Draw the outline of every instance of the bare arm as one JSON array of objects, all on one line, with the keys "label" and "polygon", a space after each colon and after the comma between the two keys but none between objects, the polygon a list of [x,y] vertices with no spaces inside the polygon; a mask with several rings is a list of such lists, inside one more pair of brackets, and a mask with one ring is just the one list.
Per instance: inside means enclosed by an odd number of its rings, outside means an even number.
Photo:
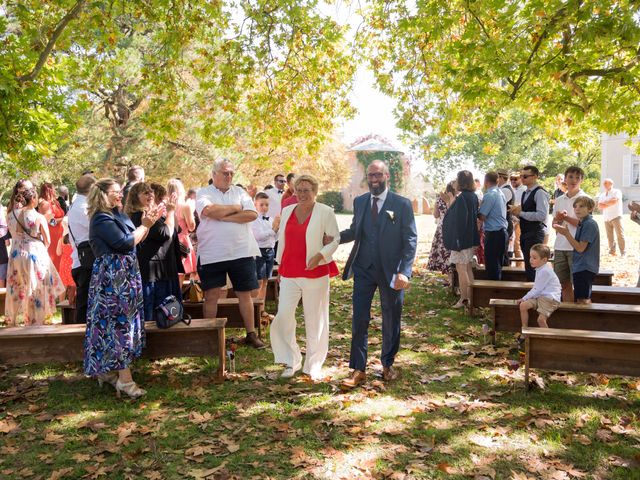
[{"label": "bare arm", "polygon": [[250,210],[244,210],[239,212],[228,215],[220,219],[222,221],[242,224],[251,222],[257,219],[257,212]]},{"label": "bare arm", "polygon": [[194,215],[194,211],[192,205],[188,204],[181,205],[181,213],[184,217],[188,232],[194,231],[196,227]]},{"label": "bare arm", "polygon": [[40,226],[39,226],[44,242],[45,246],[48,248],[51,243],[49,230],[45,217],[43,216],[40,220]]},{"label": "bare arm", "polygon": [[242,207],[240,204],[230,205],[221,205],[209,204],[202,210],[201,217],[205,217],[210,218],[216,220],[221,220],[231,215],[242,212]]}]

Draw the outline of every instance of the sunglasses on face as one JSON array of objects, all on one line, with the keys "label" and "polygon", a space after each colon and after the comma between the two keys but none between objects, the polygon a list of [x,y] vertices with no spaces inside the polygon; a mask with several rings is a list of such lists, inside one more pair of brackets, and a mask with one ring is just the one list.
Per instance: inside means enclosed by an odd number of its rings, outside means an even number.
[{"label": "sunglasses on face", "polygon": [[536,175],[532,174],[525,174],[520,176],[522,177],[520,178],[526,179],[530,177],[534,177]]}]

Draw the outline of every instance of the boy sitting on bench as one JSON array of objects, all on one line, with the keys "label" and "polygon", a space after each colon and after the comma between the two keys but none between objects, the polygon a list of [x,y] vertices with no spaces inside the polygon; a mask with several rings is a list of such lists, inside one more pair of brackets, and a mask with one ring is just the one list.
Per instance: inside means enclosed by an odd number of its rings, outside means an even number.
[{"label": "boy sitting on bench", "polygon": [[537,320],[539,327],[548,328],[547,320],[555,310],[559,307],[561,298],[561,285],[559,280],[552,267],[548,262],[551,253],[548,246],[541,244],[536,244],[531,247],[530,254],[530,264],[535,270],[535,281],[532,289],[524,295],[522,299],[518,300],[522,325],[524,328],[528,327],[529,313],[529,309],[535,309],[539,314]]}]

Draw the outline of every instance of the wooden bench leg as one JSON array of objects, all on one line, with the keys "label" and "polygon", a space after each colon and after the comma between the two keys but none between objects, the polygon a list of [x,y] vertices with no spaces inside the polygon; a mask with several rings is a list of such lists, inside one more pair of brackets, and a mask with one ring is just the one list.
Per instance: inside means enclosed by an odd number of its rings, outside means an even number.
[{"label": "wooden bench leg", "polygon": [[529,373],[529,366],[530,344],[530,338],[527,336],[525,339],[525,390],[528,391],[530,390]]},{"label": "wooden bench leg", "polygon": [[218,367],[216,371],[215,378],[215,383],[224,383],[226,376],[226,349],[225,332],[224,328],[216,331],[217,338],[218,352]]}]

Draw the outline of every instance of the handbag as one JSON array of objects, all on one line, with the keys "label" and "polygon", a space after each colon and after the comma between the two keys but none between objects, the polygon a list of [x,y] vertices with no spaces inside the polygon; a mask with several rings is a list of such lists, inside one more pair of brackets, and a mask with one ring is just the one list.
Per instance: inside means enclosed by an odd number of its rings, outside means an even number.
[{"label": "handbag", "polygon": [[204,294],[200,282],[194,280],[190,280],[189,284],[183,288],[183,299],[187,299],[189,301],[194,303],[198,303],[204,301]]},{"label": "handbag", "polygon": [[78,258],[82,268],[87,269],[92,269],[96,258],[91,248],[90,243],[88,240],[78,243],[76,241],[75,237],[72,232],[69,224],[68,229],[74,244],[75,244]]},{"label": "handbag", "polygon": [[191,317],[187,314],[184,314],[183,305],[174,295],[167,296],[155,310],[156,313],[155,318],[157,327],[161,329],[167,329],[175,325],[180,322],[190,325],[191,321]]},{"label": "handbag", "polygon": [[179,248],[179,252],[181,257],[186,258],[188,257],[191,251],[191,249],[186,245],[179,241],[178,240]]}]

